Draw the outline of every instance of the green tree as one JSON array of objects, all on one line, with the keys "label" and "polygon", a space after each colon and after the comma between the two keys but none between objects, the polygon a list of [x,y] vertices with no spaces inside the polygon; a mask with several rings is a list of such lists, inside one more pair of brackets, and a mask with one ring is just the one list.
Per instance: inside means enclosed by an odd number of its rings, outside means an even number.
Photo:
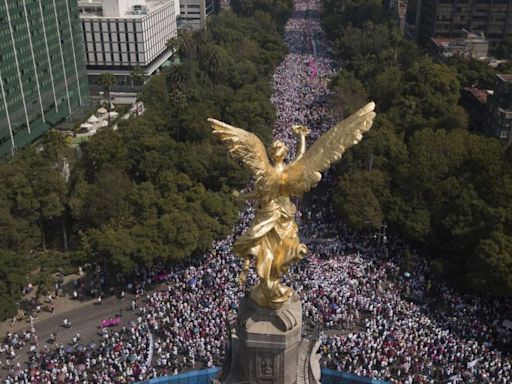
[{"label": "green tree", "polygon": [[447,63],[448,65],[456,70],[457,77],[462,87],[473,87],[485,89],[494,89],[496,70],[488,66],[486,62],[457,55],[450,58]]},{"label": "green tree", "polygon": [[189,71],[184,64],[179,65],[175,65],[169,70],[168,77],[171,89],[176,88],[183,91],[187,85],[189,80]]},{"label": "green tree", "polygon": [[179,89],[176,89],[171,92],[170,97],[171,102],[176,112],[177,127],[176,134],[176,141],[180,142],[180,134],[181,124],[180,113],[187,105],[187,99],[186,94]]},{"label": "green tree", "polygon": [[379,171],[360,171],[352,174],[345,174],[339,181],[334,192],[332,197],[335,208],[340,215],[348,224],[357,229],[361,229],[368,225],[376,229],[380,227],[384,219],[384,215],[380,200],[384,200],[389,193],[386,186],[385,175]]},{"label": "green tree", "polygon": [[[73,263],[98,262],[111,271],[129,273],[138,265],[150,266],[157,262],[172,262],[182,258],[200,255],[208,248],[213,240],[230,232],[238,217],[238,208],[231,195],[232,189],[244,187],[248,176],[241,166],[228,157],[224,146],[212,137],[206,117],[215,117],[251,129],[264,138],[269,139],[276,113],[269,99],[271,94],[270,79],[275,68],[287,52],[279,31],[284,24],[283,16],[292,9],[290,0],[257,0],[255,10],[247,17],[228,12],[212,18],[207,32],[181,34],[179,48],[185,64],[151,77],[144,87],[140,96],[148,111],[143,116],[121,122],[119,131],[103,130],[77,148],[69,148],[66,138],[51,130],[36,147],[24,150],[0,167],[0,300],[0,317],[12,316],[27,272],[32,272],[31,281],[40,284],[42,293],[57,265],[67,269]],[[111,74],[102,75],[110,105],[110,91],[113,86]],[[130,76],[134,84],[140,80],[137,68]]]},{"label": "green tree", "polygon": [[169,103],[169,94],[166,77],[162,76],[153,76],[145,85],[141,95],[141,99],[144,103],[146,108],[151,108],[155,112],[159,111],[158,107],[165,105]]},{"label": "green tree", "polygon": [[508,60],[512,59],[512,36],[509,35],[502,39],[495,50],[494,54],[495,54],[498,59]]},{"label": "green tree", "polygon": [[481,240],[476,248],[474,253],[468,264],[469,274],[468,278],[471,285],[474,289],[481,293],[502,296],[509,296],[512,289],[512,237],[505,234],[501,230],[496,230],[487,238]]},{"label": "green tree", "polygon": [[112,104],[111,101],[111,91],[114,86],[115,86],[116,82],[115,76],[112,73],[108,72],[104,72],[106,73],[102,73],[98,81],[98,83],[103,89],[107,96],[108,103],[108,107],[107,109],[109,112],[108,117],[109,115],[109,123],[110,121],[110,112]]},{"label": "green tree", "polygon": [[57,183],[59,202],[64,208],[64,211],[61,219],[64,250],[68,251],[68,232],[67,228],[68,214],[67,204],[68,192],[67,183],[69,176],[69,170],[70,166],[68,158],[70,158],[68,142],[66,140],[65,136],[56,130],[49,130],[43,138],[42,142],[44,150],[43,155],[51,161],[53,161],[56,168],[60,174],[57,178]]},{"label": "green tree", "polygon": [[26,275],[28,271],[26,267],[27,264],[22,256],[18,253],[5,250],[0,250],[0,318],[4,319],[15,316],[17,311],[17,304],[21,299],[22,288],[26,285],[27,281]]},{"label": "green tree", "polygon": [[145,73],[143,68],[138,66],[135,66],[130,73],[130,77],[132,88],[136,85],[139,86],[144,84]]},{"label": "green tree", "polygon": [[363,106],[368,102],[368,96],[364,85],[355,76],[352,72],[342,70],[331,80],[330,87],[333,92],[332,101],[334,108],[338,115],[343,115],[348,116]]},{"label": "green tree", "polygon": [[199,65],[201,69],[205,71],[210,79],[215,80],[219,77],[219,72],[221,68],[221,62],[222,60],[221,56],[226,54],[222,48],[217,46],[211,46],[203,51],[200,57]]},{"label": "green tree", "polygon": [[83,211],[84,217],[81,218],[91,224],[91,226],[100,228],[106,226],[116,228],[125,226],[133,222],[133,216],[132,205],[128,199],[133,188],[133,183],[124,171],[114,168],[110,165],[106,165],[100,171],[95,174],[94,181],[89,187],[84,202],[85,208]]},{"label": "green tree", "polygon": [[174,52],[177,52],[182,60],[189,60],[196,55],[202,46],[204,42],[204,37],[201,32],[190,29],[181,29],[178,31],[178,35],[170,39],[167,43],[167,48]]},{"label": "green tree", "polygon": [[[331,83],[334,109],[351,111],[350,89],[354,89],[357,100],[364,96],[376,101],[378,113],[373,127],[361,144],[346,152],[337,170],[341,174],[332,199],[339,214],[357,228],[385,220],[391,230],[417,246],[424,255],[429,255],[434,269],[444,276],[460,276],[450,279],[452,283],[496,295],[511,294],[505,280],[510,278],[507,268],[507,243],[512,226],[512,192],[506,186],[512,178],[510,155],[497,141],[467,131],[468,117],[458,104],[460,88],[466,86],[493,87],[494,71],[481,62],[455,57],[448,61],[448,65],[436,64],[418,46],[401,38],[395,23],[383,13],[381,3],[365,0],[323,0],[323,24],[344,70]],[[356,199],[364,199],[364,209],[356,210]],[[506,51],[506,41],[501,48]]]}]

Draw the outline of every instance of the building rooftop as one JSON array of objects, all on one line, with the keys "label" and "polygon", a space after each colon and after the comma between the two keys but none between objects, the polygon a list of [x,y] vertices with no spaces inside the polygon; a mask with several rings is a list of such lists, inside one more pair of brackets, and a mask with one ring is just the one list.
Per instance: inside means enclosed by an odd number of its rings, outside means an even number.
[{"label": "building rooftop", "polygon": [[440,47],[447,47],[455,45],[459,45],[463,42],[461,42],[461,38],[450,38],[439,37],[435,38],[431,38],[431,41],[436,45]]},{"label": "building rooftop", "polygon": [[107,18],[111,19],[120,18],[126,19],[131,18],[135,19],[139,18],[143,18],[149,14],[170,3],[172,0],[87,0],[78,0],[78,5],[80,17],[93,18]]},{"label": "building rooftop", "polygon": [[485,43],[488,41],[484,38],[477,38],[455,37],[449,38],[445,37],[438,37],[430,39],[436,45],[440,47],[445,47],[443,48],[462,46],[466,45],[468,41],[475,43]]},{"label": "building rooftop", "polygon": [[473,98],[479,102],[479,103],[484,104],[486,103],[488,98],[491,94],[492,93],[488,90],[480,89],[479,88],[465,87],[464,90],[472,95]]},{"label": "building rooftop", "polygon": [[508,83],[512,82],[512,74],[497,74],[497,77],[502,81]]},{"label": "building rooftop", "polygon": [[463,46],[467,44],[467,42],[476,43],[480,43],[484,44],[488,41],[483,33],[479,32],[479,33],[472,32],[462,29],[461,36],[459,37],[432,37],[431,40],[434,44],[440,47],[447,48],[452,47]]}]

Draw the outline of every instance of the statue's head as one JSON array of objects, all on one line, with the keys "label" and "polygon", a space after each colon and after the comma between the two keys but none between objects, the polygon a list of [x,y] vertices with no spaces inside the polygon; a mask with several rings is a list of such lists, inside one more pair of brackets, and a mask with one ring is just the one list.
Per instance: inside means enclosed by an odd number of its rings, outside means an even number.
[{"label": "statue's head", "polygon": [[274,162],[283,162],[286,157],[288,153],[288,149],[287,146],[281,141],[277,140],[272,143],[271,150],[271,154],[270,152],[271,157]]}]

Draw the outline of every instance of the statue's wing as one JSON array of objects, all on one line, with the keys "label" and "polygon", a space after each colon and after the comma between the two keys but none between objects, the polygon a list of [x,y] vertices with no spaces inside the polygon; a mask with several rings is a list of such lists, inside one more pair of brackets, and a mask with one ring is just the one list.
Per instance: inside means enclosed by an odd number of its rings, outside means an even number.
[{"label": "statue's wing", "polygon": [[371,102],[350,116],[333,127],[319,138],[307,151],[300,160],[290,164],[286,169],[286,189],[290,195],[294,195],[299,196],[313,188],[321,179],[321,173],[329,168],[331,164],[339,160],[346,149],[356,144],[362,139],[362,135],[371,128],[375,114],[374,110],[375,104]]},{"label": "statue's wing", "polygon": [[210,118],[207,120],[212,124],[213,134],[226,144],[230,153],[234,158],[243,162],[244,166],[253,173],[256,185],[259,191],[269,191],[275,186],[278,181],[278,177],[274,168],[270,163],[264,146],[257,136],[252,133],[217,120]]}]

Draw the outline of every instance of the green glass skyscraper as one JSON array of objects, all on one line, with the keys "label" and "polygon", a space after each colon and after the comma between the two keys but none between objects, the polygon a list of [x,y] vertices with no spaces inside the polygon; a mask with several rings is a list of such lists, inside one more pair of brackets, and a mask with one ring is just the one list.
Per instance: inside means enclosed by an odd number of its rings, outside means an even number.
[{"label": "green glass skyscraper", "polygon": [[89,96],[82,34],[80,29],[77,0],[0,0],[0,157],[8,154],[40,137],[43,133],[69,116],[73,111],[89,102]]}]

